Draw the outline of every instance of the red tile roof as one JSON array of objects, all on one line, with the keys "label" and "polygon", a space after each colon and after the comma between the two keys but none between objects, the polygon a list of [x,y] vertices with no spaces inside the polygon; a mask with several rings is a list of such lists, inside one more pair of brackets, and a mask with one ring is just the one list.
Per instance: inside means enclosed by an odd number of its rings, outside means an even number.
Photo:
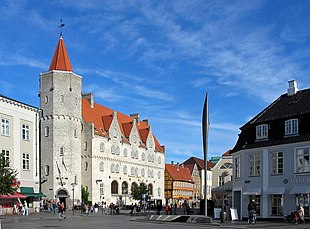
[{"label": "red tile roof", "polygon": [[[111,109],[96,103],[94,103],[93,109],[90,104],[86,98],[82,98],[82,114],[84,121],[89,123],[93,123],[96,130],[95,134],[103,136],[108,136],[108,132],[113,119],[113,115],[115,111]],[[116,113],[120,129],[124,136],[128,140],[131,131],[133,126],[134,118],[123,114],[119,112]],[[135,124],[138,130],[140,138],[143,143],[146,143],[147,137],[150,131],[150,127],[148,126],[147,122],[140,122]],[[165,152],[164,145],[162,147],[154,135],[153,135],[155,143],[155,150],[158,152]]]},{"label": "red tile roof", "polygon": [[187,167],[183,167],[179,165],[165,164],[165,168],[167,172],[171,175],[172,179],[176,181],[180,181],[193,182],[190,171]]},{"label": "red tile roof", "polygon": [[233,156],[231,154],[231,150],[229,148],[229,150],[225,152],[222,156]]},{"label": "red tile roof", "polygon": [[55,50],[53,58],[49,68],[50,72],[52,70],[73,71],[68,54],[62,36],[59,39],[57,46]]},{"label": "red tile roof", "polygon": [[[204,160],[196,157],[192,157],[190,158],[181,164],[187,165],[191,164],[195,164],[196,163],[198,167],[198,170],[203,170],[204,168]],[[215,166],[215,164],[209,161],[207,161],[207,169],[209,170]]]}]

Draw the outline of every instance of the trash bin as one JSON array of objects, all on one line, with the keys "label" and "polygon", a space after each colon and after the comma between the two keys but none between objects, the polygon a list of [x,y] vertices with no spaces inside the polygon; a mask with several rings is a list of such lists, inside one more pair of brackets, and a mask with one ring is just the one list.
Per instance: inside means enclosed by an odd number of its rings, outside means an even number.
[{"label": "trash bin", "polygon": [[226,212],[223,210],[221,210],[220,215],[220,219],[221,223],[224,223],[226,219]]}]

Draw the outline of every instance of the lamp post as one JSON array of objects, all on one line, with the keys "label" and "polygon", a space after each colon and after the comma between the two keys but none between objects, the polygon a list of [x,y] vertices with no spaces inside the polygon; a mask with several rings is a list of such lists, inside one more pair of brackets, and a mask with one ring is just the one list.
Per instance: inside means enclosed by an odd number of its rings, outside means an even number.
[{"label": "lamp post", "polygon": [[75,175],[74,183],[71,183],[72,187],[73,187],[72,192],[73,190],[73,206],[72,211],[73,209],[73,216],[74,214],[74,197],[75,191],[75,187],[77,184],[76,180],[76,176]]}]

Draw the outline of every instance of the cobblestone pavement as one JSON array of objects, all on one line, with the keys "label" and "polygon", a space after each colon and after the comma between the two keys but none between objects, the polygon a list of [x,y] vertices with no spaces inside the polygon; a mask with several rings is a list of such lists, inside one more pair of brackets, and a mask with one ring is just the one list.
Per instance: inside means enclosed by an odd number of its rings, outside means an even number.
[{"label": "cobblestone pavement", "polygon": [[176,228],[180,229],[191,228],[211,228],[209,229],[218,228],[234,228],[238,229],[249,228],[302,228],[310,228],[310,224],[294,225],[288,223],[280,222],[258,221],[256,225],[249,225],[244,221],[219,223],[217,220],[212,224],[179,223],[171,222],[157,222],[145,221],[143,216],[131,216],[127,213],[123,213],[119,215],[103,215],[99,213],[96,213],[88,215],[83,215],[76,211],[74,216],[70,210],[66,214],[66,220],[58,220],[58,214],[47,213],[43,212],[30,214],[29,216],[0,216],[1,225],[0,229],[19,228],[26,229],[49,228],[62,228],[66,229],[68,228],[81,229],[85,228],[89,229],[98,228],[119,228],[134,229],[138,228],[157,229],[169,229]]}]

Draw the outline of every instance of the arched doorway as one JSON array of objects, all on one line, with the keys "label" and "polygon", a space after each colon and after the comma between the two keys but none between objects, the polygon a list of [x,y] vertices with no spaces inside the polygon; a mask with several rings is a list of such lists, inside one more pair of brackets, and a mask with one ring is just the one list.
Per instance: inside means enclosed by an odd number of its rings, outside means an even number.
[{"label": "arched doorway", "polygon": [[59,202],[64,204],[65,208],[67,208],[67,202],[68,194],[66,190],[61,189],[61,190],[58,191],[56,196],[59,200]]}]

